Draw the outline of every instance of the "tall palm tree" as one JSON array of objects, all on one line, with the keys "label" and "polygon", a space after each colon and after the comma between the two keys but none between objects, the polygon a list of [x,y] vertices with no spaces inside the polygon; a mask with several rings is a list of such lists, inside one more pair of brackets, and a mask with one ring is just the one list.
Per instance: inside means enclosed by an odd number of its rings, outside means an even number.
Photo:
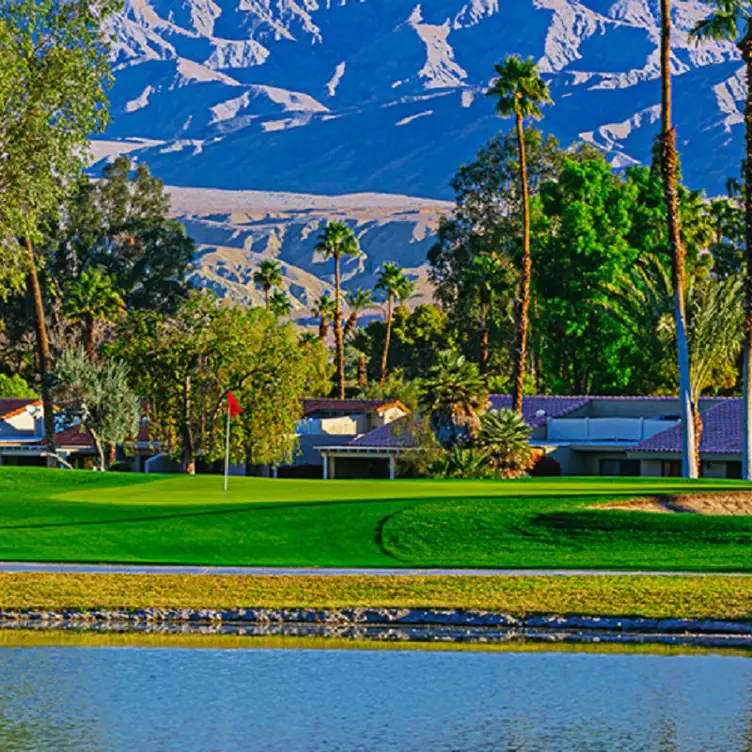
[{"label": "tall palm tree", "polygon": [[690,377],[691,379],[687,332],[686,303],[685,293],[686,281],[685,267],[686,251],[682,240],[677,183],[677,165],[676,132],[672,122],[671,30],[671,0],[660,0],[661,18],[661,103],[660,161],[666,210],[668,238],[671,258],[677,355],[679,374],[679,387],[682,445],[682,477],[696,478],[699,473],[693,448],[695,444]]},{"label": "tall palm tree", "polygon": [[336,341],[339,399],[345,398],[344,337],[342,322],[341,289],[341,274],[340,261],[343,256],[360,256],[360,248],[358,240],[352,229],[345,222],[336,221],[328,223],[314,250],[325,258],[334,260],[335,272],[335,305],[334,324]]},{"label": "tall palm tree", "polygon": [[439,444],[445,449],[451,449],[456,446],[467,446],[473,441],[481,427],[479,413],[485,412],[487,401],[486,387],[476,364],[467,361],[463,355],[458,355],[449,349],[439,353],[436,365],[430,368],[426,379],[421,382],[420,406],[429,416],[429,424]]},{"label": "tall palm tree", "polygon": [[330,298],[327,294],[322,294],[316,301],[312,309],[312,314],[320,320],[319,327],[319,339],[325,342],[328,335],[329,323],[334,316],[335,310],[335,305],[334,300]]},{"label": "tall palm tree", "polygon": [[288,296],[283,291],[275,291],[271,297],[268,304],[268,309],[276,318],[280,319],[290,315],[292,304]]},{"label": "tall palm tree", "polygon": [[[742,193],[744,202],[746,259],[745,270],[745,329],[743,349],[744,370],[743,381],[743,416],[744,434],[742,449],[743,479],[752,480],[752,254],[752,7],[737,0],[715,0],[714,10],[694,27],[691,34],[697,40],[714,39],[727,39],[737,44],[746,67],[747,92],[744,115],[745,127],[745,189]],[[735,186],[729,185],[729,194]]]},{"label": "tall palm tree", "polygon": [[523,233],[519,300],[517,304],[517,350],[514,369],[513,408],[518,414],[522,414],[523,390],[529,322],[528,317],[532,268],[530,233],[530,206],[524,131],[524,118],[542,118],[540,106],[551,102],[548,86],[541,78],[536,65],[532,58],[523,61],[516,56],[508,56],[504,63],[495,64],[495,70],[498,76],[492,83],[486,95],[496,97],[496,113],[503,118],[514,116],[520,161],[520,178],[522,197]]},{"label": "tall palm tree", "polygon": [[374,300],[371,291],[360,289],[353,292],[349,292],[345,294],[345,300],[349,309],[349,314],[344,331],[344,337],[347,338],[355,329],[357,325],[359,315],[364,311],[374,306]]},{"label": "tall palm tree", "polygon": [[375,288],[387,295],[386,331],[384,349],[382,359],[379,385],[383,386],[386,380],[393,321],[395,300],[405,301],[413,293],[414,284],[405,274],[404,270],[396,264],[391,262],[385,262],[375,286]]},{"label": "tall palm tree", "polygon": [[95,326],[97,321],[112,321],[125,310],[125,302],[114,285],[114,279],[99,268],[93,268],[84,272],[66,288],[64,297],[63,310],[66,317],[75,322],[81,322],[84,334],[84,343],[87,356],[92,360],[95,356]]},{"label": "tall palm tree", "polygon": [[283,280],[281,266],[279,262],[274,260],[265,260],[259,263],[258,269],[253,275],[253,280],[254,284],[263,289],[265,296],[265,304],[266,310],[270,310],[270,305],[271,301],[270,294],[272,289],[281,285]]}]

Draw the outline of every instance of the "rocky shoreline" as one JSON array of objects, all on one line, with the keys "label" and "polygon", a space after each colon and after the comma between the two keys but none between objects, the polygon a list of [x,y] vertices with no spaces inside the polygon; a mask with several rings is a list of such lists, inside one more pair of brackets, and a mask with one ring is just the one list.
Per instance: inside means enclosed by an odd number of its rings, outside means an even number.
[{"label": "rocky shoreline", "polygon": [[490,643],[523,640],[547,642],[614,643],[652,643],[743,648],[752,648],[752,622],[703,619],[665,619],[571,615],[537,615],[516,616],[502,613],[464,610],[365,608],[326,609],[292,608],[279,609],[245,608],[227,610],[146,608],[134,610],[0,610],[0,629],[85,630],[219,634],[341,637],[362,640],[433,642],[437,641]]}]

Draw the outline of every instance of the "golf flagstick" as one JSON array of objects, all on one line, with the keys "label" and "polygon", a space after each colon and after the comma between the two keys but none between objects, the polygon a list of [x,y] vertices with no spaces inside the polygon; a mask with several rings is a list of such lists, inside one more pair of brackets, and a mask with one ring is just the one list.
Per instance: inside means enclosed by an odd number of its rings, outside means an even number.
[{"label": "golf flagstick", "polygon": [[242,412],[242,408],[232,392],[228,390],[227,395],[226,435],[226,445],[224,475],[224,491],[226,496],[228,492],[229,466],[230,442],[231,418],[237,417]]}]

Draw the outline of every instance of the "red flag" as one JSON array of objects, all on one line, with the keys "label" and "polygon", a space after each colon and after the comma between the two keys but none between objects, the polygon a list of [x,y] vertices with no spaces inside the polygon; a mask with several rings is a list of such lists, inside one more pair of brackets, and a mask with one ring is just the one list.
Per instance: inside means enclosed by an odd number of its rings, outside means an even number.
[{"label": "red flag", "polygon": [[227,396],[227,407],[228,413],[231,418],[237,417],[243,410],[240,404],[231,391],[228,391]]}]

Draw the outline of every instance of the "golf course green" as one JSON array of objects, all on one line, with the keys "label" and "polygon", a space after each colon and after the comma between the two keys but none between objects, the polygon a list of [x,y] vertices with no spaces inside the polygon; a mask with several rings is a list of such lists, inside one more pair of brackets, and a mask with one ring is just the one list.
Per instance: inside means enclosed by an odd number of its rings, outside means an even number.
[{"label": "golf course green", "polygon": [[160,476],[0,467],[0,560],[13,561],[348,567],[443,567],[562,568],[709,571],[752,571],[752,516],[709,516],[594,509],[602,501],[652,495],[749,489],[740,481],[601,478],[530,479],[518,481],[317,481],[232,478],[228,496],[224,495],[220,476]]}]

